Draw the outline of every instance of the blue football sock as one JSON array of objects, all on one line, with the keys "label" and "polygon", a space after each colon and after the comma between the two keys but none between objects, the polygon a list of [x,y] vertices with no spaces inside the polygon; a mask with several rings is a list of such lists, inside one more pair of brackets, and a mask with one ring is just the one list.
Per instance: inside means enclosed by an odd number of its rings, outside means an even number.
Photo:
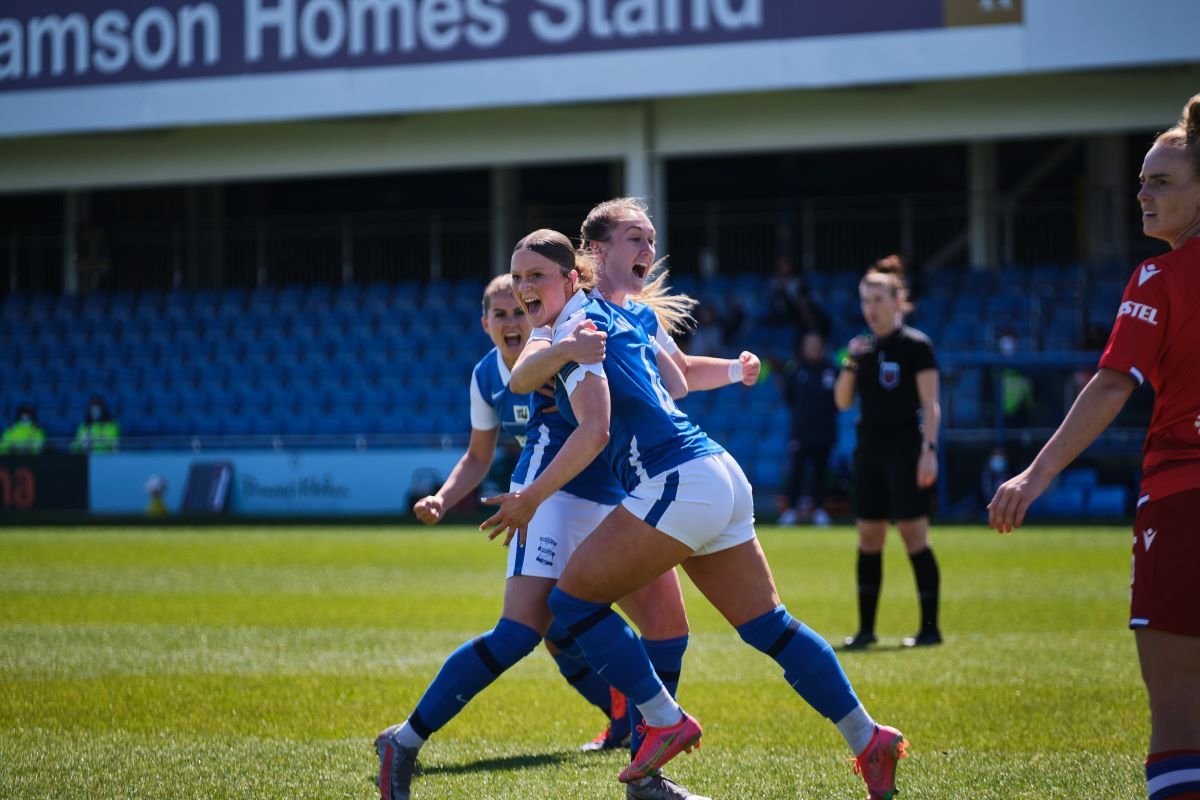
[{"label": "blue football sock", "polygon": [[[643,638],[642,643],[656,673],[672,697],[676,697],[684,655],[690,638],[686,634],[680,637],[664,640],[651,640]],[[630,750],[632,755],[636,755],[644,737],[638,732],[638,726],[643,723],[643,718],[635,705],[629,703],[628,712],[631,736],[630,741]]]},{"label": "blue football sock", "polygon": [[554,616],[563,623],[583,649],[586,658],[599,675],[624,694],[632,703],[647,703],[664,690],[638,637],[619,615],[613,612],[610,606],[578,599],[555,587],[549,597],[549,606]]},{"label": "blue football sock", "polygon": [[562,623],[553,619],[545,638],[555,646],[559,652],[553,656],[560,672],[566,680],[583,698],[603,712],[607,718],[611,716],[611,696],[609,684],[594,671],[585,659],[582,649]]},{"label": "blue football sock", "polygon": [[450,720],[477,694],[489,685],[503,672],[535,649],[541,638],[540,634],[527,626],[501,617],[494,629],[462,645],[452,653],[424,694],[409,719],[409,724],[421,737],[426,739]]},{"label": "blue football sock", "polygon": [[781,604],[771,611],[736,628],[744,641],[773,658],[784,669],[784,677],[796,692],[821,714],[837,723],[860,704],[831,647],[811,629],[791,616]]}]

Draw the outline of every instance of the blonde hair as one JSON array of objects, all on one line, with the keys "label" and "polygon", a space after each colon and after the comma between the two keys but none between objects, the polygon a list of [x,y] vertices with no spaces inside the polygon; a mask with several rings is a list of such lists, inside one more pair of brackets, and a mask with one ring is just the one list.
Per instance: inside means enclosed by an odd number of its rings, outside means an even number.
[{"label": "blonde hair", "polygon": [[869,286],[879,286],[887,289],[896,300],[901,314],[908,314],[913,307],[909,299],[909,295],[905,280],[905,265],[903,259],[898,255],[892,254],[878,260],[868,268],[860,283],[860,289]]},{"label": "blonde hair", "polygon": [[[664,256],[650,266],[649,274],[641,292],[631,296],[634,301],[642,303],[651,308],[666,332],[674,337],[696,326],[692,312],[699,302],[686,294],[672,294],[666,281],[669,275]],[[608,241],[614,228],[621,222],[640,215],[649,219],[648,206],[641,199],[633,197],[618,197],[603,202],[595,206],[588,214],[581,225],[580,236],[580,253],[591,258],[591,243]]]},{"label": "blonde hair", "polygon": [[485,288],[483,295],[482,302],[483,313],[486,317],[490,310],[492,298],[497,295],[506,293],[513,294],[513,287],[511,274],[507,273],[502,273],[492,278]]},{"label": "blonde hair", "polygon": [[574,247],[568,237],[561,233],[548,229],[538,229],[528,234],[516,243],[513,253],[523,250],[531,251],[549,260],[558,266],[563,277],[567,277],[573,269],[578,273],[577,288],[587,290],[594,288],[596,284],[596,272],[592,258]]},{"label": "blonde hair", "polygon": [[1195,94],[1187,101],[1176,124],[1156,137],[1155,144],[1162,144],[1180,148],[1185,150],[1192,164],[1196,177],[1200,177],[1200,94]]}]

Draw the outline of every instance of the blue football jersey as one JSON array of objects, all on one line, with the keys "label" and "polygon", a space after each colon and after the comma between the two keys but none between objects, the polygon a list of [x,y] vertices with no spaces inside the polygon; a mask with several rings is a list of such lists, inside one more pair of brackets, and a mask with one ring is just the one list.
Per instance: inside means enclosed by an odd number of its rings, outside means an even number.
[{"label": "blue football jersey", "polygon": [[473,367],[471,389],[471,421],[473,429],[490,430],[498,426],[506,433],[514,437],[522,447],[526,441],[526,428],[532,417],[530,394],[514,394],[509,388],[510,371],[494,347]]},{"label": "blue football jersey", "polygon": [[631,493],[643,480],[692,460],[725,451],[678,408],[663,384],[657,367],[655,347],[643,323],[644,311],[621,308],[602,299],[579,292],[568,303],[555,323],[554,340],[559,341],[589,318],[599,330],[607,333],[606,356],[602,363],[591,365],[568,364],[557,374],[555,391],[560,413],[573,425],[578,423],[570,406],[570,392],[589,371],[607,379],[611,402],[610,438],[602,455],[626,491]]},{"label": "blue football jersey", "polygon": [[[539,393],[516,394],[509,387],[510,371],[494,348],[474,367],[472,379],[472,427],[487,430],[495,428],[498,420],[501,429],[515,437],[522,449],[511,480],[517,484],[526,485],[534,480],[549,464],[573,429],[558,412],[553,399]],[[605,461],[599,458],[561,489],[580,498],[607,505],[616,505],[626,496]]]}]

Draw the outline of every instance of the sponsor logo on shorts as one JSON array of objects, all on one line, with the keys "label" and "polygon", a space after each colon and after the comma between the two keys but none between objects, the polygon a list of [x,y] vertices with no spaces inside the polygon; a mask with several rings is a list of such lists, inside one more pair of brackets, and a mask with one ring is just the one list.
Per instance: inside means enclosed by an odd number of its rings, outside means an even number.
[{"label": "sponsor logo on shorts", "polygon": [[1143,538],[1145,550],[1149,550],[1157,534],[1156,530],[1152,528],[1148,528],[1143,531]]},{"label": "sponsor logo on shorts", "polygon": [[1128,316],[1146,322],[1152,325],[1157,325],[1157,308],[1149,306],[1145,304],[1126,301],[1121,304],[1117,317]]},{"label": "sponsor logo on shorts", "polygon": [[557,543],[555,539],[543,536],[539,537],[536,549],[538,554],[534,559],[540,564],[547,566],[553,566],[555,560]]}]

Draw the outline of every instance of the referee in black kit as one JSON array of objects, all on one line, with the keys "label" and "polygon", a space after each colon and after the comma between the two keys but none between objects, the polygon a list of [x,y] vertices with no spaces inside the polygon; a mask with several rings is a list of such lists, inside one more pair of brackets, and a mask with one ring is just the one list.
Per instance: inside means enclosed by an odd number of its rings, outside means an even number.
[{"label": "referee in black kit", "polygon": [[892,255],[870,267],[858,286],[863,314],[872,335],[852,339],[835,387],[835,401],[842,411],[852,406],[856,391],[862,400],[854,462],[855,475],[853,501],[859,540],[857,575],[859,611],[859,632],[845,640],[844,649],[863,649],[876,642],[875,620],[882,579],[882,557],[889,521],[894,519],[910,558],[920,601],[921,623],[917,634],[902,641],[908,647],[941,644],[942,638],[938,623],[940,572],[929,541],[929,520],[932,492],[938,472],[937,445],[940,420],[937,365],[931,341],[922,333],[903,324],[903,315],[910,310],[900,257]]}]

